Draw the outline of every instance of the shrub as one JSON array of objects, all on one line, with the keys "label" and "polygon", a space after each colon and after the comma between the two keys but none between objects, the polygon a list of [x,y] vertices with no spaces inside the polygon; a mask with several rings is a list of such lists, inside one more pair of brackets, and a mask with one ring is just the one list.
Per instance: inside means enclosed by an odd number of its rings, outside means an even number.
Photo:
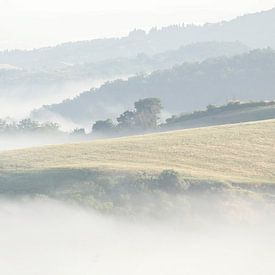
[{"label": "shrub", "polygon": [[156,181],[156,187],[167,192],[174,192],[179,191],[182,187],[182,182],[181,182],[179,174],[176,171],[172,170],[164,170],[158,177]]}]

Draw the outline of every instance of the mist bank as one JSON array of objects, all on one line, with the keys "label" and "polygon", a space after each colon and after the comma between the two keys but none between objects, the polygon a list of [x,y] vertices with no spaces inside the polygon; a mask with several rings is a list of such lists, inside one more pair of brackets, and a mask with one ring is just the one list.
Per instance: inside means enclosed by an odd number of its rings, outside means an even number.
[{"label": "mist bank", "polygon": [[43,146],[74,143],[78,142],[82,142],[90,140],[91,138],[87,136],[83,136],[71,135],[67,133],[49,134],[34,134],[28,133],[30,134],[24,133],[26,134],[6,135],[0,135],[0,152],[11,150]]},{"label": "mist bank", "polygon": [[[10,117],[18,119],[21,119],[29,115],[31,111],[44,105],[62,101],[65,98],[73,98],[78,95],[81,91],[85,90],[87,91],[91,89],[91,87],[99,87],[109,80],[110,81],[117,78],[85,79],[80,80],[66,79],[61,79],[63,78],[53,80],[51,76],[46,75],[38,79],[34,76],[30,75],[21,77],[14,76],[10,73],[8,79],[0,72],[1,77],[0,84],[0,117]],[[121,79],[125,79],[125,76],[120,76]],[[58,118],[57,114],[55,117]],[[66,125],[64,125],[65,129]]]},{"label": "mist bank", "polygon": [[[266,212],[258,208],[258,214],[247,217],[247,211],[243,208],[235,209],[236,215],[246,217],[247,223],[237,222],[231,225],[212,220],[211,213],[205,214],[205,224],[195,222],[195,216],[190,219],[186,226],[179,222],[181,215],[175,215],[174,219],[144,220],[135,221],[122,218],[103,216],[90,210],[50,200],[37,199],[20,201],[0,200],[0,225],[1,229],[0,244],[0,273],[14,275],[56,274],[61,275],[91,274],[108,275],[112,273],[124,275],[131,274],[137,275],[158,274],[165,275],[186,273],[192,275],[217,275],[221,274],[230,275],[256,275],[265,274],[270,275],[274,274],[273,256],[275,251],[274,234],[274,217],[266,217]],[[261,219],[255,219],[261,214]]]},{"label": "mist bank", "polygon": [[273,257],[275,250],[275,226],[274,221],[275,193],[274,184],[226,184],[221,182],[199,181],[181,178],[171,171],[156,175],[107,174],[96,170],[67,170],[58,169],[47,171],[35,171],[10,173],[6,171],[1,173],[0,182],[0,225],[1,229],[0,244],[0,272],[12,275],[52,274],[63,275],[89,274],[93,273],[107,275],[111,273],[144,275],[159,274],[166,275],[187,273],[193,275],[217,275],[221,274],[257,275],[274,273]]}]

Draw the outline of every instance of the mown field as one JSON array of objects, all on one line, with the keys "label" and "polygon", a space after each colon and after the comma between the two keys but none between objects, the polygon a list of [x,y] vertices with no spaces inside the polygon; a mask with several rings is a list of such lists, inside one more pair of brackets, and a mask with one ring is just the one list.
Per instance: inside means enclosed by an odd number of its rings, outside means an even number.
[{"label": "mown field", "polygon": [[173,169],[185,178],[226,182],[251,183],[275,183],[275,120],[267,120],[260,122],[255,122],[213,127],[201,128],[122,138],[99,140],[83,143],[50,146],[4,152],[0,152],[0,174],[25,173],[39,171],[62,169],[62,171],[77,169],[97,169],[102,171],[135,172],[158,173],[166,169]]}]

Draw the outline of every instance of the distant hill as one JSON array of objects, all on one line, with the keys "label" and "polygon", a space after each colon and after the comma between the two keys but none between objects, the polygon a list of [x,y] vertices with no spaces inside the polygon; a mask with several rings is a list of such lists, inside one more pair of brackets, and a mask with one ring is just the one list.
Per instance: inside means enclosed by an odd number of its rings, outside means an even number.
[{"label": "distant hill", "polygon": [[151,97],[157,97],[161,99],[166,112],[173,114],[184,112],[191,112],[202,109],[209,104],[222,105],[230,100],[253,101],[274,100],[275,96],[275,51],[266,49],[268,50],[256,50],[249,53],[228,58],[223,58],[209,59],[200,63],[185,63],[170,70],[158,71],[146,76],[141,75],[133,77],[126,81],[120,80],[107,83],[100,88],[85,92],[71,100],[65,100],[63,103],[46,106],[32,113],[32,117],[39,120],[48,117],[60,116],[73,122],[85,125],[89,125],[94,121],[99,119],[114,118],[126,109],[131,109],[134,102],[142,98]]},{"label": "distant hill", "polygon": [[0,64],[0,96],[4,90],[21,87],[21,89],[30,87],[30,91],[35,89],[38,96],[40,92],[39,88],[43,87],[43,92],[47,86],[50,87],[55,84],[60,86],[64,82],[75,82],[88,81],[102,79],[112,79],[116,77],[132,75],[143,72],[151,72],[155,70],[170,68],[177,64],[192,61],[202,61],[208,58],[223,56],[232,56],[243,53],[248,52],[249,48],[239,42],[203,42],[180,47],[179,49],[158,54],[152,56],[141,54],[133,58],[119,58],[90,63],[79,64],[58,69],[45,71],[32,71],[16,69],[10,65]]},{"label": "distant hill", "polygon": [[242,16],[230,21],[225,21],[213,24],[205,24],[204,26],[186,25],[182,25],[170,26],[159,29],[154,28],[147,33],[141,30],[136,30],[130,33],[129,36],[120,38],[100,39],[90,41],[86,41],[65,43],[57,46],[26,51],[17,50],[13,51],[5,51],[0,53],[0,63],[8,64],[25,69],[31,70],[38,67],[41,70],[56,69],[77,64],[102,61],[105,60],[119,58],[132,58],[141,53],[152,55],[170,50],[176,49],[183,45],[197,42],[214,41],[239,41],[253,48],[275,47],[275,9],[271,10]]},{"label": "distant hill", "polygon": [[[120,78],[126,79],[130,76],[142,73],[148,73],[157,70],[170,68],[177,64],[180,64],[186,61],[201,61],[209,57],[226,56],[231,56],[249,51],[249,48],[238,42],[205,42],[185,46],[175,50],[158,54],[153,56],[141,54],[133,58],[120,58],[63,67],[58,69],[41,70],[39,67],[32,70],[21,69],[4,64],[0,65],[0,116],[4,117],[8,116],[21,118],[28,115],[34,108],[38,108],[42,105],[55,103],[65,99],[74,97],[81,92],[101,85],[105,82]],[[9,110],[6,110],[6,106],[9,106]]]},{"label": "distant hill", "polygon": [[223,42],[207,41],[209,42],[194,43],[183,46],[176,50],[172,50],[153,55],[139,54],[133,58],[119,58],[93,63],[86,63],[63,68],[60,72],[64,78],[67,74],[67,78],[74,79],[80,79],[110,77],[117,75],[131,75],[139,73],[146,73],[162,69],[167,69],[185,62],[191,62],[202,61],[209,58],[220,57],[229,57],[240,54],[245,53],[250,51],[250,48],[239,42]]}]

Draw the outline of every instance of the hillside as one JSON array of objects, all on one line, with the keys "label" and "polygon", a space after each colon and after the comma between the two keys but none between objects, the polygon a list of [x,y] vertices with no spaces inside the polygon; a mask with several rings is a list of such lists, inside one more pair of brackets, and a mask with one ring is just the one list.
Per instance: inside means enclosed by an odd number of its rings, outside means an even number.
[{"label": "hillside", "polygon": [[[0,101],[0,116],[17,116],[28,115],[34,108],[38,108],[42,105],[55,103],[70,97],[71,98],[84,90],[88,90],[92,87],[98,87],[107,81],[114,80],[118,78],[126,79],[130,76],[138,74],[142,72],[147,73],[157,70],[170,68],[185,61],[202,61],[210,57],[227,56],[231,56],[249,51],[249,48],[238,42],[204,42],[185,46],[173,51],[166,52],[151,56],[150,55],[140,54],[132,58],[118,58],[95,62],[88,62],[88,58],[83,64],[67,65],[56,69],[52,68],[40,68],[38,65],[31,69],[20,69],[10,65],[0,64],[0,98],[3,97]],[[7,106],[11,106],[9,111],[5,111]],[[51,115],[46,120],[52,120]]]},{"label": "hillside", "polygon": [[223,182],[222,181],[245,183],[275,183],[275,164],[274,159],[275,149],[274,145],[275,139],[275,120],[261,122],[231,125],[187,130],[106,140],[99,140],[86,143],[41,147],[0,153],[0,169],[2,176],[7,173],[15,176],[19,173],[30,174],[45,171],[61,171],[59,177],[64,176],[72,170],[98,169],[99,171],[128,172],[139,172],[158,173],[166,169],[173,169],[186,178]]},{"label": "hillside", "polygon": [[159,29],[154,28],[148,33],[141,30],[136,30],[130,33],[129,36],[120,38],[100,39],[90,41],[72,42],[59,45],[55,47],[42,48],[29,51],[6,51],[0,53],[0,63],[8,64],[27,69],[39,68],[43,69],[50,68],[55,69],[63,67],[67,65],[101,61],[120,57],[129,58],[134,58],[138,53],[143,53],[151,55],[170,50],[176,49],[183,45],[197,42],[210,41],[239,41],[253,48],[271,47],[275,47],[275,39],[274,35],[275,31],[275,9],[271,10],[242,16],[230,21],[226,21],[213,24],[205,24],[204,26],[188,25],[170,26]]},{"label": "hillside", "polygon": [[74,98],[61,103],[47,106],[35,111],[32,115],[34,119],[43,120],[43,118],[56,115],[60,116],[69,121],[88,126],[95,120],[110,118],[114,118],[126,109],[130,109],[134,102],[142,98],[151,97],[157,97],[162,101],[165,111],[171,114],[183,112],[191,112],[202,109],[209,104],[222,105],[231,100],[251,101],[274,100],[275,92],[275,52],[269,48],[265,50],[256,50],[249,53],[232,57],[227,57],[211,59],[206,60],[200,63],[186,63],[169,70],[158,71],[146,76],[141,75],[129,78],[127,81],[119,80],[107,83],[100,88],[85,92]]},{"label": "hillside", "polygon": [[192,113],[182,114],[173,116],[167,119],[165,124],[161,125],[163,129],[179,129],[200,127],[204,127],[214,125],[220,125],[254,121],[258,121],[270,119],[275,119],[275,101],[267,102],[250,102],[246,103],[244,102],[234,101],[230,102],[226,105],[219,106],[209,105],[206,110],[196,111]]},{"label": "hillside", "polygon": [[11,89],[24,89],[36,90],[35,96],[38,96],[41,92],[38,87],[48,87],[66,82],[88,81],[102,79],[110,79],[121,76],[133,75],[142,72],[150,72],[156,70],[170,68],[178,64],[185,62],[203,61],[208,58],[223,56],[232,56],[250,51],[248,47],[238,42],[205,42],[183,46],[176,50],[165,52],[150,56],[151,55],[140,54],[132,58],[118,58],[106,60],[98,62],[88,62],[88,59],[85,63],[62,67],[58,69],[40,70],[36,68],[31,70],[21,69],[8,65],[0,63],[0,95]]}]

